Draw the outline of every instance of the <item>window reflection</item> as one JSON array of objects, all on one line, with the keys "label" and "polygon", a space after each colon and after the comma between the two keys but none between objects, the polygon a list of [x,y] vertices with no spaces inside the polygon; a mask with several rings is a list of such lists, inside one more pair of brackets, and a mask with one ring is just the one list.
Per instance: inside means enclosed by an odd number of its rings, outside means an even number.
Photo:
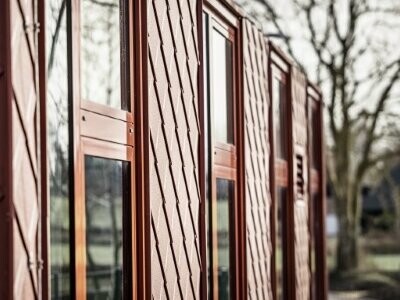
[{"label": "window reflection", "polygon": [[48,159],[50,227],[50,261],[51,299],[71,299],[70,280],[70,253],[69,232],[70,228],[69,221],[69,170],[68,147],[68,104],[67,53],[66,10],[66,0],[54,0],[46,2],[46,50],[47,56],[46,60],[47,66],[47,117]]},{"label": "window reflection", "polygon": [[316,276],[317,256],[316,256],[318,244],[318,239],[317,235],[318,231],[318,220],[316,219],[318,210],[319,193],[313,193],[310,198],[311,204],[310,202],[311,208],[310,212],[311,226],[310,231],[311,239],[311,243],[310,247],[311,253],[311,267],[312,289],[312,299],[316,299],[317,293],[317,280]]},{"label": "window reflection", "polygon": [[83,99],[92,101],[119,109],[127,109],[122,105],[121,98],[121,76],[120,25],[120,0],[106,0],[102,1],[86,0],[81,0],[81,41],[81,93]]},{"label": "window reflection", "polygon": [[234,142],[233,134],[234,130],[233,125],[233,104],[232,63],[232,43],[214,28],[212,35],[212,73],[211,77],[212,83],[212,98],[214,114],[214,129],[216,141],[224,143],[233,144]]},{"label": "window reflection", "polygon": [[218,253],[218,288],[219,300],[230,299],[230,224],[230,216],[229,218],[231,204],[234,200],[234,182],[226,179],[217,179],[217,204],[217,219]]},{"label": "window reflection", "polygon": [[122,299],[123,236],[123,163],[119,161],[101,158],[86,156],[85,161],[85,191],[86,223],[86,248],[87,260],[86,267],[87,289],[87,299]]},{"label": "window reflection", "polygon": [[319,161],[318,163],[319,157],[319,153],[318,148],[320,144],[320,141],[316,140],[319,135],[318,130],[319,126],[318,121],[318,112],[316,108],[312,108],[311,111],[311,126],[312,126],[310,134],[311,146],[312,150],[312,154],[311,158],[312,166],[315,169],[319,169]]},{"label": "window reflection", "polygon": [[287,192],[286,188],[280,187],[277,189],[276,202],[276,220],[275,253],[275,266],[276,270],[277,290],[277,299],[285,299],[285,279],[284,268],[285,246],[285,219],[286,221],[285,212],[285,208],[287,197],[286,192]]},{"label": "window reflection", "polygon": [[286,96],[285,85],[281,81],[274,77],[273,76],[272,87],[273,109],[274,131],[274,135],[276,156],[281,159],[287,159],[286,126],[287,128],[286,118],[286,100],[287,102]]}]

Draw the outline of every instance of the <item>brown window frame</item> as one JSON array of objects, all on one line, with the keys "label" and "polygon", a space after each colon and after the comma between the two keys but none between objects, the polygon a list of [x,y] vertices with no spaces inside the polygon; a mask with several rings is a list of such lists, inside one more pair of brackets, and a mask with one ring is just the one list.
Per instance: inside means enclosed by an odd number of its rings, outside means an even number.
[{"label": "brown window frame", "polygon": [[[84,215],[84,162],[85,155],[130,162],[129,182],[130,206],[130,217],[123,223],[128,225],[129,242],[128,246],[131,257],[124,269],[131,283],[124,286],[124,299],[146,299],[150,297],[151,289],[151,264],[150,257],[149,216],[150,206],[147,200],[149,191],[146,184],[149,170],[148,161],[148,138],[147,69],[147,10],[145,1],[128,0],[122,9],[124,31],[120,38],[120,43],[127,54],[119,59],[129,62],[121,66],[121,97],[126,103],[126,110],[114,108],[81,98],[80,91],[80,20],[81,0],[68,1],[66,6],[68,79],[69,153],[70,172],[69,176],[70,202],[70,275],[71,297],[78,300],[86,299],[85,273],[86,271]],[[46,41],[45,29],[39,33],[39,54],[42,59],[39,70],[40,82],[41,114],[46,117],[46,90],[47,82],[45,45]],[[44,219],[42,230],[43,239],[41,243],[44,255],[44,274],[49,274],[50,262],[49,223]],[[46,163],[46,118],[41,118],[42,160]],[[50,299],[50,276],[43,276],[42,299]],[[50,205],[48,193],[42,193],[42,208],[44,217]],[[44,5],[40,5],[39,16],[43,28],[45,28],[45,21]],[[47,164],[42,162],[41,176],[47,177]],[[46,183],[41,185],[47,189]]]},{"label": "brown window frame", "polygon": [[[233,144],[222,143],[214,140],[213,128],[212,91],[212,80],[211,67],[212,61],[211,44],[207,50],[209,62],[207,73],[208,82],[207,86],[210,99],[210,104],[205,109],[203,122],[208,122],[208,137],[202,137],[206,140],[205,151],[208,155],[208,166],[204,166],[208,171],[209,176],[205,183],[210,186],[209,203],[215,207],[217,193],[216,188],[217,179],[226,179],[234,182],[234,200],[230,209],[230,277],[231,299],[244,299],[247,294],[247,283],[245,261],[246,261],[245,250],[246,245],[245,240],[244,192],[243,157],[243,105],[242,101],[240,57],[241,53],[240,36],[240,23],[237,13],[230,7],[218,1],[210,0],[204,2],[202,11],[208,16],[208,42],[211,38],[212,31],[215,27],[226,39],[232,42],[232,56],[233,60],[232,67],[232,85],[233,139]],[[210,289],[211,299],[218,300],[218,283],[217,244],[216,209],[210,208],[209,220],[205,220],[206,224],[211,224],[210,237],[202,240],[208,245],[207,240],[211,241],[210,257],[211,279],[211,286],[207,288],[207,268],[204,269],[205,273],[202,277],[202,295],[207,295]],[[208,95],[204,93],[204,102],[208,102]],[[203,255],[203,260],[206,266],[206,255]],[[203,42],[203,34],[201,34],[201,46]],[[205,300],[208,296],[202,296]]]},{"label": "brown window frame", "polygon": [[132,267],[123,266],[127,278],[132,281],[132,290],[123,290],[124,298],[137,299],[136,280],[136,264],[137,260],[136,253],[136,209],[135,178],[133,122],[133,114],[135,110],[133,92],[135,85],[134,81],[133,36],[132,27],[134,15],[132,14],[134,6],[133,0],[129,0],[127,5],[120,7],[120,14],[124,16],[120,20],[120,29],[124,34],[120,38],[120,48],[128,51],[128,57],[120,57],[120,62],[129,59],[128,68],[121,66],[124,71],[120,78],[121,94],[121,105],[125,105],[129,110],[118,109],[94,102],[95,99],[83,99],[81,93],[81,0],[71,1],[71,6],[68,12],[70,23],[67,22],[68,32],[68,46],[72,48],[69,55],[72,78],[69,82],[69,105],[72,109],[69,130],[71,135],[70,142],[72,164],[73,180],[69,179],[73,186],[71,189],[73,202],[71,216],[70,214],[72,232],[71,255],[71,263],[73,267],[71,274],[72,286],[71,291],[74,295],[76,300],[86,300],[86,269],[85,186],[84,182],[85,174],[84,165],[85,155],[91,155],[106,158],[126,161],[130,162],[131,169],[130,204],[131,209],[130,222],[125,219],[123,226],[131,237],[132,244],[127,246],[132,255]]},{"label": "brown window frame", "polygon": [[[123,1],[118,2],[125,4],[120,7],[120,56],[120,63],[121,73],[120,75],[121,105],[127,107],[119,109],[95,102],[94,99],[84,99],[80,93],[79,95],[79,103],[81,109],[93,112],[126,122],[133,123],[133,118],[135,106],[134,101],[135,87],[134,80],[135,76],[134,69],[134,41],[136,33],[132,30],[135,16],[134,13],[135,6],[133,0]],[[80,58],[81,50],[81,5],[82,0],[75,0],[77,4],[74,11],[76,24],[80,31],[73,30],[73,34],[76,39],[76,54],[77,64],[80,70],[81,62]],[[122,64],[121,62],[128,62],[127,66]],[[81,82],[77,82],[79,85],[79,92],[80,92]],[[81,75],[79,71],[79,80]]]},{"label": "brown window frame", "polygon": [[[309,242],[310,256],[310,275],[311,277],[310,290],[311,299],[326,299],[327,295],[327,279],[326,256],[325,225],[325,181],[323,151],[324,151],[323,128],[323,110],[322,95],[318,88],[308,82],[307,91],[308,123],[308,151],[310,159],[308,168],[310,176],[308,189],[310,197],[309,204],[309,226],[310,238]],[[314,258],[315,261],[315,273],[314,275],[312,266]],[[313,119],[315,116],[317,118],[314,125]],[[314,145],[315,141],[319,144]],[[312,162],[315,158],[315,164]],[[314,257],[312,253],[314,250]]]},{"label": "brown window frame", "polygon": [[[102,158],[130,162],[129,174],[125,174],[130,176],[128,185],[130,197],[130,212],[128,220],[123,220],[123,227],[128,229],[129,238],[128,243],[123,245],[123,276],[133,283],[130,285],[124,283],[123,290],[123,299],[137,299],[135,279],[132,278],[137,278],[136,265],[136,208],[134,148],[130,145],[124,145],[82,136],[80,143],[79,157],[77,162],[75,188],[74,211],[75,211],[74,220],[75,252],[75,274],[76,286],[75,295],[76,299],[86,299],[86,226],[85,197],[85,156],[92,156]],[[131,261],[125,262],[125,258],[129,256],[128,253],[131,254]],[[130,266],[125,264],[131,262]],[[131,287],[131,291],[126,289]]]},{"label": "brown window frame", "polygon": [[[271,200],[272,198],[270,219],[271,225],[272,254],[271,259],[272,286],[273,298],[278,300],[278,278],[276,265],[277,229],[277,200],[277,193],[280,188],[286,189],[286,199],[282,206],[283,212],[282,214],[285,218],[281,233],[282,237],[282,268],[283,284],[282,289],[285,293],[285,299],[293,299],[295,294],[294,278],[295,272],[294,247],[294,222],[293,209],[294,203],[292,171],[293,169],[293,153],[292,120],[291,75],[290,62],[282,52],[271,41],[269,44],[269,81],[270,103],[269,114],[271,154],[270,165]],[[286,141],[286,159],[278,158],[276,152],[276,148],[273,91],[273,79],[279,80],[284,86],[286,102],[284,109],[285,120],[287,126],[281,129],[281,134],[284,133],[284,137]]]}]

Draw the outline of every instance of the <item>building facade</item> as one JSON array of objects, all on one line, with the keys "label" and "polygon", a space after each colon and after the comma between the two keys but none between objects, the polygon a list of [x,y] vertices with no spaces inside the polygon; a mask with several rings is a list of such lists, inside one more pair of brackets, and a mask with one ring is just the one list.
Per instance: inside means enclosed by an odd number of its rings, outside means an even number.
[{"label": "building facade", "polygon": [[34,0],[9,0],[0,2],[0,167],[0,299],[327,299],[324,234],[325,230],[323,107],[321,93],[278,47],[269,41],[254,23],[236,5],[226,0]]}]

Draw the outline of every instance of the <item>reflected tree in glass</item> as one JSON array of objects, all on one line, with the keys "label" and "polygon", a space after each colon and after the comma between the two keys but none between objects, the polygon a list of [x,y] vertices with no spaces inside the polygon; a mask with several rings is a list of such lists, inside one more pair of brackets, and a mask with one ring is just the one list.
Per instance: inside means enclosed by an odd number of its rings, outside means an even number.
[{"label": "reflected tree in glass", "polygon": [[216,141],[224,143],[232,144],[234,143],[233,112],[233,95],[232,91],[233,87],[232,68],[232,43],[218,31],[215,28],[212,33],[212,73],[212,96],[214,115],[214,132]]},{"label": "reflected tree in glass", "polygon": [[226,179],[217,179],[217,204],[217,228],[218,242],[217,246],[218,258],[218,295],[220,300],[230,299],[230,275],[231,271],[230,266],[230,209],[231,205],[234,200],[234,182]]},{"label": "reflected tree in glass", "polygon": [[119,0],[108,0],[104,1],[86,0],[81,0],[81,87],[82,99],[92,101],[119,109],[124,108],[121,101],[121,59],[120,26],[120,4]]},{"label": "reflected tree in glass", "polygon": [[66,0],[54,0],[46,2],[46,42],[47,64],[47,109],[48,165],[50,197],[50,265],[51,299],[71,299],[70,280],[69,208],[69,192],[68,127],[68,94],[66,26]]},{"label": "reflected tree in glass", "polygon": [[86,228],[86,244],[87,264],[86,268],[87,288],[87,299],[122,299],[123,271],[123,203],[123,167],[126,163],[119,161],[101,158],[86,156],[85,161],[85,186]]},{"label": "reflected tree in glass", "polygon": [[275,252],[275,267],[277,283],[277,299],[285,299],[285,273],[284,259],[286,254],[285,245],[285,225],[286,220],[285,209],[285,202],[287,197],[286,192],[287,192],[286,188],[278,187],[276,195],[276,221]]},{"label": "reflected tree in glass", "polygon": [[[48,148],[50,201],[50,253],[51,299],[70,299],[72,295],[70,285],[70,250],[70,234],[69,213],[70,209],[69,178],[70,170],[68,152],[69,147],[68,114],[68,81],[73,79],[68,74],[67,27],[66,18],[67,0],[46,1],[46,21],[47,85],[47,108]],[[119,1],[115,0],[98,1],[94,0],[82,0],[83,23],[82,66],[81,70],[83,79],[82,90],[83,99],[93,100],[114,107],[121,108],[120,85],[120,44],[119,24],[120,20]]]}]

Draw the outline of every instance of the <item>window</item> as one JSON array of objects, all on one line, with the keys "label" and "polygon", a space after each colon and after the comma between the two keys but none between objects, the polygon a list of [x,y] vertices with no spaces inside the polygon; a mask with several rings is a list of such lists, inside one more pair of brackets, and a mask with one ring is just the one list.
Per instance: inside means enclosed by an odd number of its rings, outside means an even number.
[{"label": "window", "polygon": [[275,220],[276,224],[275,235],[275,266],[277,286],[277,292],[276,290],[277,299],[286,299],[285,288],[286,281],[284,269],[285,250],[287,246],[285,233],[286,231],[286,221],[287,217],[286,213],[287,197],[287,188],[278,187],[276,193],[276,201]]},{"label": "window", "polygon": [[[274,290],[275,299],[287,299],[290,295],[289,275],[293,268],[288,261],[291,254],[290,245],[293,235],[293,231],[290,212],[292,208],[291,195],[289,191],[290,173],[289,157],[290,153],[289,149],[290,117],[289,115],[290,107],[288,88],[288,77],[289,71],[286,65],[272,50],[271,55],[270,77],[271,79],[271,94],[272,102],[271,111],[272,115],[270,120],[273,133],[273,151],[274,155],[272,159],[274,167],[274,178],[271,179],[273,184],[273,213],[271,219],[273,228],[275,233],[273,237],[273,259],[272,263],[275,271],[273,272]],[[302,177],[296,179],[296,190],[299,194],[303,192]],[[296,164],[302,168],[302,159],[296,162]]]},{"label": "window", "polygon": [[274,75],[272,79],[272,89],[273,113],[274,131],[275,149],[276,157],[280,159],[287,160],[287,120],[286,80],[286,78],[283,73],[276,68],[274,68]]},{"label": "window", "polygon": [[124,276],[123,265],[126,263],[123,258],[123,251],[126,241],[123,237],[123,234],[126,229],[124,225],[123,212],[129,210],[125,205],[129,204],[129,197],[123,200],[124,180],[130,182],[123,169],[129,169],[129,163],[120,161],[96,157],[87,155],[85,158],[84,166],[85,174],[85,214],[86,256],[87,260],[86,267],[87,298],[101,298],[105,296],[111,299],[122,299],[123,289],[122,281]]},{"label": "window", "polygon": [[324,220],[325,210],[323,191],[324,180],[323,179],[323,172],[321,172],[322,160],[322,137],[321,103],[320,96],[312,86],[307,87],[308,99],[308,118],[310,122],[308,130],[309,138],[309,147],[308,151],[310,159],[309,174],[310,174],[309,185],[310,196],[309,203],[309,221],[310,243],[310,260],[311,282],[311,293],[312,299],[317,299],[326,298],[326,284],[320,279],[325,278],[326,269],[325,256],[326,246],[324,242],[325,236]]},{"label": "window", "polygon": [[[320,124],[318,115],[318,111],[315,103],[312,104],[315,104],[311,106],[311,111],[310,115],[311,121],[310,140],[311,148],[311,156],[312,168],[318,170],[319,170],[320,166],[319,165],[319,160],[320,156],[319,149],[320,141],[319,143],[320,136],[319,132]],[[310,101],[314,102],[311,97]]]},{"label": "window", "polygon": [[214,230],[213,235],[216,234],[217,267],[218,275],[218,299],[230,299],[231,292],[230,283],[230,279],[232,275],[230,260],[231,236],[230,214],[232,210],[232,205],[235,200],[235,186],[234,181],[225,179],[217,178],[216,181],[216,195],[214,203],[212,204],[215,209],[216,219],[216,226],[212,229]]},{"label": "window", "polygon": [[236,66],[237,60],[236,31],[235,27],[217,18],[211,10],[206,9],[203,15],[204,60],[205,114],[205,125],[208,137],[206,141],[207,183],[206,194],[207,237],[208,295],[209,299],[220,300],[233,299],[237,296],[236,279],[239,263],[234,259],[238,252],[238,241],[235,237],[238,231],[238,225],[236,219],[238,215],[238,194],[240,186],[238,180],[238,157],[239,141],[236,129],[238,110]]},{"label": "window", "polygon": [[134,232],[134,202],[132,186],[133,170],[133,152],[130,147],[91,139],[83,138],[81,143],[82,151],[79,160],[80,164],[79,168],[83,171],[79,179],[77,197],[75,201],[75,241],[77,246],[75,251],[76,261],[75,273],[77,293],[77,298],[84,299],[128,299],[132,298],[132,280],[135,272],[132,268],[132,261],[135,251],[134,243],[132,243],[132,232]]},{"label": "window", "polygon": [[126,28],[127,21],[126,16],[127,7],[123,7],[129,1],[112,0],[104,2],[100,2],[89,0],[81,0],[81,46],[80,50],[81,74],[81,95],[83,100],[91,101],[118,109],[128,110],[128,101],[121,96],[121,91],[126,87],[122,86],[125,82],[124,77],[128,75],[124,71],[129,62],[127,59],[128,46],[125,40]]},{"label": "window", "polygon": [[214,124],[213,128],[215,135],[215,141],[218,142],[228,144],[234,144],[234,139],[233,100],[233,96],[232,85],[233,81],[232,72],[232,41],[226,38],[221,31],[225,31],[221,28],[212,28],[212,57],[213,61],[212,66],[212,93],[214,116]]},{"label": "window", "polygon": [[67,37],[66,17],[65,0],[46,1],[46,26],[47,84],[46,99],[47,121],[48,176],[49,196],[49,210],[50,218],[49,223],[50,239],[49,252],[50,282],[51,288],[50,295],[51,299],[66,299],[72,296],[71,284],[71,259],[70,250],[71,246],[70,233],[71,225],[69,215],[71,207],[70,200],[71,196],[69,175],[71,171],[69,155],[69,126],[70,118],[68,112],[68,82]]},{"label": "window", "polygon": [[137,2],[116,0],[102,1],[83,0],[75,1],[46,1],[47,23],[46,27],[48,88],[47,93],[50,198],[50,237],[51,299],[136,299],[136,249],[137,205],[135,190],[135,169],[134,159],[133,110],[133,58],[133,28],[129,27],[133,20],[133,12],[138,15]]},{"label": "window", "polygon": [[318,220],[316,219],[318,211],[318,202],[320,198],[318,193],[313,193],[310,198],[310,208],[309,212],[310,212],[309,216],[310,220],[310,233],[311,237],[310,248],[310,259],[311,281],[312,279],[311,286],[311,299],[317,299],[317,283],[318,285],[316,269],[317,264],[317,256],[316,254],[318,250],[318,243],[316,237],[318,230]]},{"label": "window", "polygon": [[133,213],[136,204],[131,180],[133,167],[133,117],[130,111],[132,99],[131,94],[123,91],[130,90],[131,83],[125,69],[129,70],[129,44],[125,35],[129,20],[127,16],[128,7],[122,4],[130,2],[115,0],[104,3],[83,0],[80,2],[81,32],[72,31],[73,39],[80,40],[80,68],[75,64],[74,74],[82,79],[73,82],[80,87],[80,99],[73,99],[76,110],[74,116],[80,118],[79,131],[74,128],[77,167],[75,167],[74,213],[75,263],[74,275],[75,279],[75,294],[77,299],[110,299],[131,298],[134,293],[132,289],[135,271],[131,262],[135,257],[135,246],[130,239],[135,231],[135,217]]}]

